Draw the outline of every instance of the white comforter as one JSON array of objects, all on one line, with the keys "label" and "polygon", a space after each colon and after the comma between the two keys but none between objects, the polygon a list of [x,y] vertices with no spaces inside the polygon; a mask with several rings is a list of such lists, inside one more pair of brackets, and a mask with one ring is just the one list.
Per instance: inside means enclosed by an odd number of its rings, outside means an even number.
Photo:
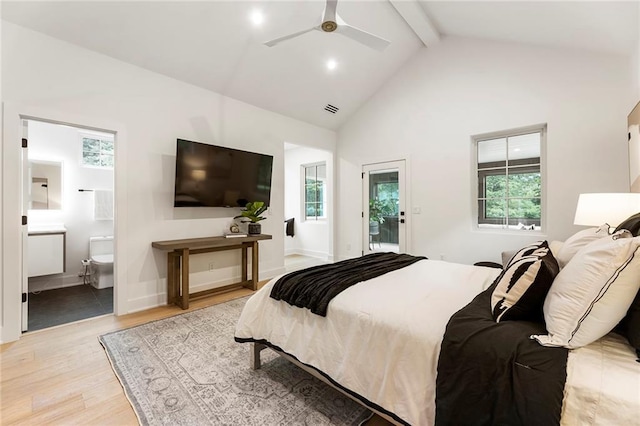
[{"label": "white comforter", "polygon": [[[437,364],[442,339],[449,317],[468,303],[494,280],[501,270],[429,260],[425,260],[354,286],[341,293],[330,303],[326,317],[321,317],[310,312],[270,298],[269,294],[277,278],[267,284],[247,301],[237,326],[236,336],[240,338],[264,339],[305,363],[320,370],[345,387],[413,425],[433,425],[435,415],[435,384]],[[624,338],[611,334],[585,347],[570,351],[567,366],[567,375],[561,425],[640,425],[640,364],[636,362],[633,351]]]},{"label": "white comforter", "polygon": [[610,334],[587,346],[569,351],[567,365],[567,377],[561,422],[562,426],[585,425],[640,425],[640,363],[635,362],[636,357],[632,348],[623,337],[610,332]]},{"label": "white comforter", "polygon": [[243,338],[264,339],[305,363],[319,369],[341,385],[414,425],[432,425],[435,417],[435,383],[437,362],[443,334],[449,318],[492,282],[499,273],[498,269],[477,267],[432,260],[424,260],[407,267],[350,287],[331,301],[326,317],[320,317],[303,308],[297,308],[269,297],[275,278],[248,300],[238,323],[235,337]]}]

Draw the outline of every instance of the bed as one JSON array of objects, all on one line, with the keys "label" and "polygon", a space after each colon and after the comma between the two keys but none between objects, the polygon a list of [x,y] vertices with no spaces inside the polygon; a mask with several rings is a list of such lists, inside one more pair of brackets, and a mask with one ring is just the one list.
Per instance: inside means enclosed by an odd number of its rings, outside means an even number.
[{"label": "bed", "polygon": [[[265,346],[277,351],[395,424],[431,425],[436,423],[436,382],[441,345],[450,318],[473,301],[491,285],[502,272],[498,269],[432,260],[423,260],[350,287],[336,296],[328,306],[326,317],[321,317],[304,308],[296,307],[269,297],[277,278],[268,283],[248,300],[237,325],[235,337],[238,342],[254,344],[252,365],[258,368],[260,349]],[[636,363],[634,351],[624,338],[612,333],[592,344],[570,351],[566,363],[567,376],[562,405],[562,424],[637,424],[640,417],[640,364]]]}]

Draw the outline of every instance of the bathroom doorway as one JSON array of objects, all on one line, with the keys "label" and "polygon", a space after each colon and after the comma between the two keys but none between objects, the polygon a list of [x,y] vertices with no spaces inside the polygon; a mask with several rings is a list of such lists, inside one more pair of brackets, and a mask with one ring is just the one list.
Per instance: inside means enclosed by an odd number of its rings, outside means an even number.
[{"label": "bathroom doorway", "polygon": [[23,138],[28,141],[23,149],[23,212],[27,217],[24,241],[23,296],[23,331],[33,331],[114,312],[114,280],[113,276],[115,237],[114,194],[115,134],[79,127],[29,119],[23,121]]}]

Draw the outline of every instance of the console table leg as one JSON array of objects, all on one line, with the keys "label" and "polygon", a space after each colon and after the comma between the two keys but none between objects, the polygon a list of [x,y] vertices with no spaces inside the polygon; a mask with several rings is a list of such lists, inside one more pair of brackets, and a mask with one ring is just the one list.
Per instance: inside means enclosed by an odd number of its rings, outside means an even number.
[{"label": "console table leg", "polygon": [[241,250],[242,255],[241,266],[242,270],[241,274],[242,274],[241,280],[244,284],[248,279],[248,260],[247,245],[243,243]]},{"label": "console table leg", "polygon": [[182,309],[188,309],[189,305],[189,249],[182,249],[182,284],[181,305]]},{"label": "console table leg", "polygon": [[167,304],[171,304],[175,303],[176,295],[176,256],[174,252],[169,252],[167,255],[168,264],[167,262]]},{"label": "console table leg", "polygon": [[258,278],[258,266],[259,261],[258,252],[258,243],[256,240],[252,245],[252,273],[251,277],[252,283],[252,290],[255,291],[257,290]]}]

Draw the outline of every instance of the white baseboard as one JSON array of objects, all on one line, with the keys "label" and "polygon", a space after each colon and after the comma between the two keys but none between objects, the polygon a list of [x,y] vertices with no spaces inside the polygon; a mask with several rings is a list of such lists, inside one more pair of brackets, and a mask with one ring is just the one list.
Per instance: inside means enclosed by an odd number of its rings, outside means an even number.
[{"label": "white baseboard", "polygon": [[288,255],[300,255],[304,256],[313,257],[325,261],[329,261],[332,256],[325,252],[309,250],[305,249],[290,249],[285,252],[285,256]]},{"label": "white baseboard", "polygon": [[277,276],[284,274],[286,270],[283,265],[283,267],[274,268],[262,271],[261,270],[259,278],[261,282],[262,281],[267,279],[271,279]]},{"label": "white baseboard", "polygon": [[142,297],[128,300],[128,308],[126,313],[132,313],[142,311],[160,306],[167,305],[167,296],[166,292],[151,295]]},{"label": "white baseboard", "polygon": [[360,256],[358,255],[345,255],[343,254],[336,257],[335,258],[336,263],[338,261],[352,259]]},{"label": "white baseboard", "polygon": [[58,275],[35,277],[29,278],[29,292],[37,292],[42,291],[76,286],[83,284],[82,278],[72,274],[68,274],[66,275]]}]

